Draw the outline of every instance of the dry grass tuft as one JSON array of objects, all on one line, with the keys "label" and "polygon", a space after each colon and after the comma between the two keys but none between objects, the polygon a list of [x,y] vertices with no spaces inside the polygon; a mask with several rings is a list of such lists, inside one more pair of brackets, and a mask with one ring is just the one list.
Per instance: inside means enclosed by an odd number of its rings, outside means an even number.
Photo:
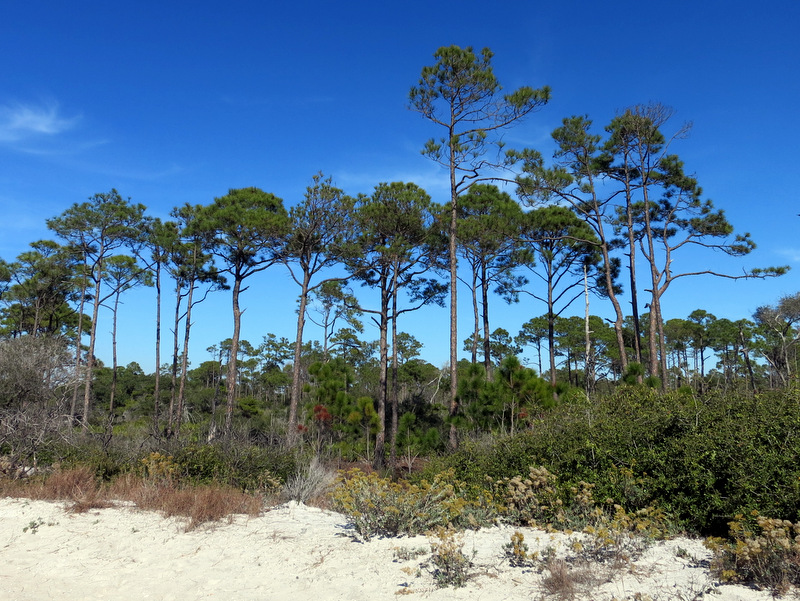
[{"label": "dry grass tuft", "polygon": [[80,513],[95,509],[107,508],[114,505],[100,485],[92,469],[87,467],[77,467],[65,470],[57,470],[49,474],[28,479],[5,480],[0,487],[0,492],[7,496],[28,498],[37,500],[58,501],[68,501],[72,503],[68,508],[69,512]]},{"label": "dry grass tuft", "polygon": [[337,474],[320,463],[315,457],[306,468],[289,479],[283,487],[281,497],[287,500],[294,500],[306,504],[319,505],[328,502],[329,493],[337,479]]},{"label": "dry grass tuft", "polygon": [[43,500],[68,500],[77,502],[95,498],[99,493],[98,483],[93,470],[87,467],[77,467],[66,470],[56,471],[32,485],[32,492],[36,493],[36,498]]},{"label": "dry grass tuft", "polygon": [[3,495],[49,501],[64,500],[73,502],[68,511],[77,512],[112,507],[115,501],[127,501],[144,510],[162,512],[167,517],[184,517],[189,519],[187,530],[195,528],[202,524],[217,521],[234,514],[258,515],[262,511],[263,497],[221,485],[181,486],[169,480],[157,482],[131,474],[122,475],[111,482],[101,485],[90,468],[78,467],[67,470],[58,470],[42,478],[22,480],[0,480],[0,491]]},{"label": "dry grass tuft", "polygon": [[546,593],[562,601],[573,601],[579,594],[583,594],[604,580],[593,572],[588,564],[581,564],[572,566],[564,560],[554,559],[548,562],[546,568],[549,573],[542,581],[542,585]]},{"label": "dry grass tuft", "polygon": [[261,499],[238,490],[216,486],[200,486],[183,488],[159,487],[153,490],[151,495],[140,499],[137,505],[144,509],[160,511],[169,517],[189,517],[188,531],[204,523],[218,521],[233,514],[245,514],[253,516],[257,515],[261,512],[262,504]]},{"label": "dry grass tuft", "polygon": [[94,509],[103,509],[115,506],[113,502],[99,498],[86,498],[75,502],[66,510],[72,513],[84,513]]}]

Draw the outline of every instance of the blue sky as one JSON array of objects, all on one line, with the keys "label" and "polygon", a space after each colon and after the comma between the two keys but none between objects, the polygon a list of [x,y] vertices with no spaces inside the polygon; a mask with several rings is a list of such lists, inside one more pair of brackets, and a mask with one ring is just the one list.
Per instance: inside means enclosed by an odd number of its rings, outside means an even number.
[{"label": "blue sky", "polygon": [[[750,317],[754,309],[800,289],[800,205],[797,201],[800,65],[800,3],[790,0],[761,2],[679,0],[669,3],[575,1],[499,3],[475,2],[311,2],[269,3],[252,1],[124,2],[14,0],[3,3],[0,37],[0,257],[10,262],[33,241],[52,237],[44,221],[96,193],[115,188],[163,219],[174,205],[208,203],[235,187],[258,186],[281,197],[288,207],[300,200],[313,174],[322,171],[349,194],[368,193],[381,181],[414,181],[440,202],[447,201],[447,173],[419,154],[424,141],[439,132],[406,107],[408,91],[438,47],[452,44],[493,49],[495,73],[505,88],[552,86],[552,102],[505,135],[508,146],[538,148],[548,157],[552,152],[549,134],[567,115],[588,114],[600,128],[627,105],[657,101],[675,108],[674,126],[693,121],[692,135],[672,148],[739,232],[750,231],[759,248],[745,259],[727,260],[715,254],[678,258],[676,268],[690,270],[712,266],[732,272],[751,267],[788,264],[796,268],[784,277],[766,281],[731,281],[707,278],[675,283],[663,300],[665,317],[685,317],[697,307],[731,319]],[[257,345],[267,332],[294,339],[296,288],[283,268],[277,267],[257,280],[243,296],[243,336]],[[155,308],[151,290],[128,294],[120,316],[120,363],[136,361],[151,372]],[[197,311],[192,356],[194,365],[209,358],[204,349],[231,335],[230,294],[218,292]],[[430,307],[399,324],[425,344],[422,356],[439,366],[447,360],[448,310]],[[530,298],[510,308],[496,300],[492,325],[516,333],[524,321],[545,311]],[[100,325],[99,357],[110,363],[109,316]],[[469,335],[470,307],[462,290],[460,339]],[[607,304],[596,299],[592,312],[606,315]],[[310,326],[306,338],[318,336]]]}]

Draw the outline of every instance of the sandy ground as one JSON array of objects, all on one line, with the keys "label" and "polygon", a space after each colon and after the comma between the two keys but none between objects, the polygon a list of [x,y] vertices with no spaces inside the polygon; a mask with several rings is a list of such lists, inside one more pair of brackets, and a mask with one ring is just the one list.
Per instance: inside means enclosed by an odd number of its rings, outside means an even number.
[{"label": "sandy ground", "polygon": [[[0,601],[82,600],[173,600],[216,599],[229,601],[250,600],[380,600],[405,595],[412,599],[455,600],[560,599],[547,593],[543,583],[549,571],[510,566],[502,551],[515,529],[522,532],[531,551],[553,547],[563,554],[570,544],[568,537],[530,529],[499,527],[463,534],[463,552],[473,557],[472,577],[463,588],[437,588],[430,567],[430,540],[424,536],[356,542],[344,516],[294,503],[274,508],[255,518],[235,515],[231,520],[185,532],[185,522],[123,506],[78,514],[66,513],[64,504],[20,499],[0,499]],[[605,564],[592,566],[590,571],[599,581],[578,586],[577,600],[678,600],[765,601],[772,598],[768,592],[716,583],[704,567],[710,555],[699,540],[678,539],[651,546],[634,565],[613,569]]]}]

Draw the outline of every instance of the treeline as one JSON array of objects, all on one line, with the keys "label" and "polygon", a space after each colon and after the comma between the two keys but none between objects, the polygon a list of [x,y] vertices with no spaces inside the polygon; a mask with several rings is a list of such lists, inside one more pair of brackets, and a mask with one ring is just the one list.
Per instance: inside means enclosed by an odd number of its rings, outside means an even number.
[{"label": "treeline", "polygon": [[[800,296],[787,297],[756,311],[752,320],[724,321],[701,309],[681,320],[664,320],[665,294],[676,279],[687,277],[758,278],[779,275],[787,268],[765,268],[730,274],[689,265],[678,270],[685,249],[695,247],[740,257],[755,248],[748,235],[738,235],[672,151],[672,143],[684,136],[685,125],[668,131],[671,112],[660,104],[634,106],[621,112],[598,134],[588,117],[569,117],[552,133],[557,149],[549,164],[534,149],[503,150],[502,131],[549,102],[549,88],[523,88],[504,95],[491,69],[492,52],[452,47],[440,49],[409,94],[410,106],[447,134],[427,141],[422,153],[449,168],[451,196],[442,206],[414,183],[378,183],[371,194],[348,195],[322,174],[314,176],[303,198],[287,209],[282,199],[257,188],[234,189],[207,204],[176,206],[165,221],[113,190],[100,193],[46,221],[56,240],[36,241],[13,261],[0,263],[4,356],[29,362],[45,389],[60,391],[68,417],[88,428],[107,420],[108,428],[137,402],[139,417],[147,413],[155,432],[176,437],[195,412],[209,416],[207,438],[232,434],[237,416],[264,419],[256,431],[280,431],[292,445],[309,436],[362,447],[377,467],[403,449],[420,453],[444,444],[456,448],[459,430],[513,431],[538,412],[569,397],[570,386],[590,396],[621,381],[664,389],[691,386],[701,394],[709,387],[787,387],[796,373]],[[286,268],[297,286],[298,316],[294,341],[267,336],[257,348],[243,339],[241,296],[264,271]],[[121,297],[134,286],[153,286],[157,316],[153,349],[156,372],[147,377],[139,366],[117,366],[117,323]],[[451,309],[451,367],[447,375],[419,359],[419,342],[401,330],[403,315],[429,305],[446,305]],[[215,351],[216,358],[190,370],[189,346],[194,311],[207,297],[225,290],[233,299],[233,332]],[[515,300],[525,294],[541,301],[544,314],[521,325],[518,335],[491,327],[490,302]],[[458,287],[469,291],[474,326],[465,342],[456,332]],[[95,350],[99,322],[109,319],[112,333],[111,366],[100,366]],[[0,403],[18,406],[37,401],[23,383],[7,381]],[[614,319],[609,323],[588,313],[590,294],[611,304]],[[322,328],[322,339],[308,344],[303,338],[307,318]],[[585,318],[563,317],[569,307],[584,297],[587,309]],[[526,348],[535,349],[536,372],[514,358]],[[364,320],[377,326],[377,342],[363,342]],[[490,182],[513,182],[517,200]],[[630,297],[631,315],[622,310],[622,291]],[[355,285],[363,285],[373,294],[353,295]],[[470,354],[470,361],[457,361],[462,348]],[[710,356],[719,357],[719,365],[706,365]]]}]

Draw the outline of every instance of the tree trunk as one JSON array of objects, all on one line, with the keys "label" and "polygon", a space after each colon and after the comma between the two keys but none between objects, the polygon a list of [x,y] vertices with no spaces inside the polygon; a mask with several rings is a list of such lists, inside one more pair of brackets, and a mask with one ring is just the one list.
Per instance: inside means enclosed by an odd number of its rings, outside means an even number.
[{"label": "tree trunk", "polygon": [[457,308],[457,257],[456,253],[457,245],[456,233],[457,229],[457,193],[455,181],[455,167],[451,164],[451,214],[449,240],[450,291],[450,400],[449,413],[450,419],[449,444],[450,450],[456,450],[458,446],[458,437],[455,419],[458,412],[457,381],[458,355]]},{"label": "tree trunk", "polygon": [[167,433],[169,437],[174,433],[175,421],[175,411],[177,391],[177,380],[179,349],[179,337],[180,309],[182,298],[181,290],[182,285],[179,279],[176,285],[176,299],[174,319],[173,340],[173,346],[171,370],[170,393],[170,400]]},{"label": "tree trunk", "polygon": [[241,288],[241,279],[235,275],[232,298],[233,316],[234,325],[229,359],[227,373],[227,389],[226,410],[224,431],[225,437],[230,437],[232,430],[232,426],[233,412],[236,400],[237,368],[237,362],[239,341],[241,322],[241,312],[239,304],[239,296]]},{"label": "tree trunk", "polygon": [[614,309],[615,318],[614,323],[615,336],[620,358],[620,369],[621,373],[627,372],[628,361],[624,338],[624,315],[614,289],[614,283],[611,259],[609,251],[608,244],[605,240],[601,221],[600,226],[600,236],[602,242],[600,248],[603,259],[603,278],[607,297],[611,302]]},{"label": "tree trunk", "polygon": [[397,336],[397,297],[398,293],[397,284],[397,266],[395,265],[392,299],[392,374],[391,417],[390,440],[390,466],[395,470],[397,459],[397,441],[399,424],[398,369]]},{"label": "tree trunk", "polygon": [[480,339],[480,318],[477,294],[478,285],[477,280],[478,280],[477,271],[473,264],[472,275],[472,294],[473,314],[474,320],[473,339],[471,353],[471,364],[477,364],[477,351]]},{"label": "tree trunk", "polygon": [[155,367],[153,428],[154,433],[159,432],[160,410],[160,370],[161,338],[161,306],[162,302],[161,295],[161,263],[156,264],[156,276],[155,280],[156,296],[156,319],[155,354]]},{"label": "tree trunk", "polygon": [[629,179],[629,175],[626,168],[625,181],[626,209],[628,246],[629,274],[631,301],[632,318],[634,330],[634,358],[637,363],[642,363],[641,342],[641,332],[640,317],[638,309],[638,298],[636,268],[636,246],[634,222],[633,217],[631,193],[631,184]]},{"label": "tree trunk", "polygon": [[109,425],[113,424],[118,372],[117,341],[118,307],[119,303],[120,291],[118,290],[115,295],[112,322],[112,378],[110,394],[109,413]]},{"label": "tree trunk", "polygon": [[[86,282],[85,278],[86,274],[84,273],[81,279],[81,285],[76,338],[76,349],[75,360],[76,380],[73,389],[73,393],[70,408],[70,423],[74,419],[76,415],[79,386],[79,375],[81,370],[83,326],[83,321],[86,297]],[[84,272],[86,267],[84,262]]]},{"label": "tree trunk", "polygon": [[662,385],[661,387],[662,391],[666,391],[667,379],[668,375],[666,359],[666,339],[664,329],[664,321],[661,313],[660,296],[659,294],[658,309],[658,333],[659,347],[660,365],[662,376]]},{"label": "tree trunk", "polygon": [[493,364],[491,356],[490,335],[489,315],[488,311],[489,300],[488,302],[489,283],[487,280],[487,272],[485,264],[482,262],[481,273],[481,289],[482,297],[481,301],[483,313],[482,312],[484,337],[483,345],[484,355],[484,363],[487,381],[491,381]]},{"label": "tree trunk", "polygon": [[300,400],[301,392],[301,361],[302,345],[309,284],[311,275],[307,269],[304,269],[303,279],[299,301],[299,307],[294,350],[294,362],[292,372],[292,384],[289,413],[287,438],[290,446],[294,446],[297,442],[298,438],[297,423],[297,412]]},{"label": "tree trunk", "polygon": [[[549,264],[547,270],[548,275],[547,280],[547,303],[548,335],[549,358],[550,368],[550,383],[554,388],[557,382],[555,350],[555,342],[554,327],[555,315],[553,310],[554,306],[553,291],[553,279],[551,276],[552,270]],[[569,367],[569,359],[567,362]]]},{"label": "tree trunk", "polygon": [[458,347],[457,306],[457,236],[458,214],[458,198],[459,192],[456,180],[456,166],[452,158],[455,154],[454,143],[454,127],[452,123],[449,127],[450,154],[451,158],[449,168],[451,202],[449,242],[450,296],[450,397],[449,415],[450,419],[449,444],[450,450],[456,450],[458,446],[458,434],[455,419],[458,413],[459,406],[457,393]]},{"label": "tree trunk", "polygon": [[585,367],[586,393],[588,398],[594,392],[595,384],[594,361],[591,342],[590,317],[590,308],[588,282],[588,269],[584,264],[584,283],[585,305]]},{"label": "tree trunk", "polygon": [[188,364],[188,348],[190,336],[193,295],[195,288],[195,283],[191,280],[187,297],[187,309],[185,318],[183,350],[181,357],[181,369],[177,399],[177,407],[175,425],[175,433],[176,437],[180,437],[180,430],[183,418],[185,399],[185,386],[187,378]]},{"label": "tree trunk", "polygon": [[[95,281],[95,296],[93,304],[93,311],[87,360],[86,375],[86,379],[84,391],[84,401],[82,421],[84,428],[88,427],[91,402],[92,385],[94,364],[94,354],[96,339],[97,322],[99,313],[101,287],[102,279],[102,261],[98,261],[95,267],[97,272],[92,274]],[[100,252],[102,257],[102,248]]]},{"label": "tree trunk", "polygon": [[387,339],[389,302],[389,293],[387,288],[385,272],[381,277],[381,310],[379,323],[380,335],[379,345],[380,349],[380,359],[379,376],[378,407],[377,411],[379,423],[375,443],[375,453],[373,459],[373,467],[377,470],[383,469],[386,465],[385,446],[385,438],[386,430],[385,426],[386,416],[388,357]]}]

